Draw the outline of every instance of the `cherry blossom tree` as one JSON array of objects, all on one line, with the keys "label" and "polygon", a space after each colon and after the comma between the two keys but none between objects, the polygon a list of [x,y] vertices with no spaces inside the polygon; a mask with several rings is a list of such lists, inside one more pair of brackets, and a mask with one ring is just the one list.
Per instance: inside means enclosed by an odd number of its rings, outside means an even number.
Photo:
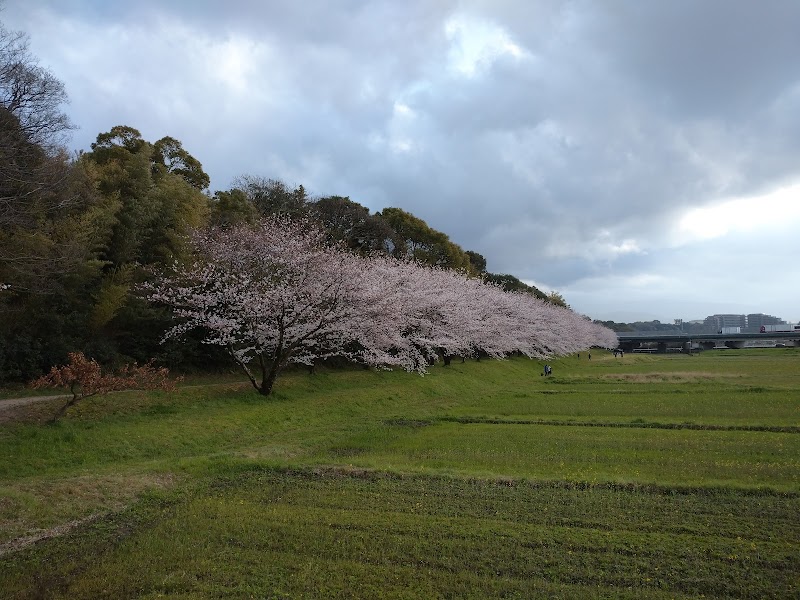
[{"label": "cherry blossom tree", "polygon": [[178,336],[196,327],[206,331],[205,343],[222,346],[243,370],[256,390],[263,395],[269,395],[280,372],[291,363],[312,364],[315,359],[338,355],[359,359],[358,324],[362,316],[361,290],[364,285],[365,273],[359,258],[338,247],[326,245],[322,232],[307,223],[297,223],[282,217],[273,217],[262,221],[257,227],[239,226],[224,231],[214,230],[196,234],[193,241],[198,257],[194,264],[160,280],[151,290],[150,299],[171,306],[180,322],[167,332],[166,337]]},{"label": "cherry blossom tree", "polygon": [[391,356],[407,369],[424,372],[428,364],[438,358],[457,356],[484,355],[498,359],[516,352],[534,358],[565,354],[594,346],[610,347],[616,344],[616,337],[611,331],[592,322],[568,309],[536,298],[529,294],[505,292],[500,286],[464,276],[458,272],[385,258],[373,260],[368,270],[381,289],[369,303],[374,312],[369,321],[373,327],[372,332],[364,332],[364,340],[376,335],[375,341],[366,345],[374,352],[386,351],[388,339]]},{"label": "cherry blossom tree", "polygon": [[313,364],[315,360],[339,355],[365,364],[425,373],[430,364],[441,358],[481,354],[498,359],[516,352],[534,358],[563,354],[597,345],[616,345],[614,334],[567,309],[522,293],[509,293],[494,285],[453,270],[431,267],[382,255],[358,256],[325,241],[325,235],[309,223],[274,215],[254,227],[244,225],[228,229],[197,233],[193,240],[197,261],[163,277],[150,288],[150,299],[172,307],[179,322],[167,332],[166,337],[179,336],[196,327],[205,332],[204,342],[225,347],[259,393],[269,395],[280,372],[291,363]]}]

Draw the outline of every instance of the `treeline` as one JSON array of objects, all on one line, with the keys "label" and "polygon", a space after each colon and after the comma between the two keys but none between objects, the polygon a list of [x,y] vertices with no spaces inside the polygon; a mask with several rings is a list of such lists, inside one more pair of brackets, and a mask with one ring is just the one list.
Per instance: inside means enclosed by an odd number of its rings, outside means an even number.
[{"label": "treeline", "polygon": [[679,324],[671,323],[663,323],[658,320],[648,321],[639,321],[628,323],[616,322],[612,320],[604,321],[596,319],[596,323],[608,328],[615,332],[621,333],[628,332],[652,332],[675,333],[689,333],[693,334],[710,333],[716,333],[717,329],[714,325],[710,325],[704,322],[689,322],[685,321]]},{"label": "treeline", "polygon": [[548,296],[511,275],[486,273],[486,259],[475,251],[466,251],[410,212],[390,207],[372,215],[367,208],[343,196],[310,197],[302,185],[294,187],[275,179],[242,175],[229,190],[209,192],[210,179],[199,161],[171,136],[148,142],[134,127],[118,126],[99,134],[89,150],[70,156],[63,145],[72,125],[60,108],[67,98],[62,82],[40,66],[29,51],[27,35],[0,27],[0,382],[30,380],[65,360],[69,351],[81,351],[107,365],[155,358],[174,369],[204,369],[227,363],[220,349],[200,343],[200,336],[161,343],[162,336],[172,323],[171,309],[149,303],[137,290],[161,268],[191,260],[190,232],[210,226],[231,228],[277,215],[319,223],[330,242],[339,242],[358,255],[383,254],[463,273],[564,306],[563,298],[556,293]]},{"label": "treeline", "polygon": [[629,323],[617,322],[610,320],[605,321],[599,320],[594,321],[616,332],[632,332],[636,331],[649,332],[680,332],[680,326],[672,324],[666,324],[656,320],[646,322],[642,321]]}]

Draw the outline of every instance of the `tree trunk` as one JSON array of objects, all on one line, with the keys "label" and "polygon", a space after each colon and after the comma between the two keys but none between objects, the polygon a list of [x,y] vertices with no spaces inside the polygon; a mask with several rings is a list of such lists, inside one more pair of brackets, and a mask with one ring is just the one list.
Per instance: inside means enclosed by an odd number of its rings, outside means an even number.
[{"label": "tree trunk", "polygon": [[262,378],[262,382],[258,389],[259,393],[264,396],[269,396],[273,389],[274,384],[281,369],[281,359],[279,356],[275,356],[270,365],[268,370]]},{"label": "tree trunk", "polygon": [[60,419],[65,414],[68,409],[76,404],[81,398],[80,396],[74,394],[72,398],[60,408],[52,418],[50,422],[54,423]]},{"label": "tree trunk", "polygon": [[275,381],[277,378],[277,371],[272,371],[263,379],[258,389],[259,393],[264,396],[268,396],[271,394]]}]

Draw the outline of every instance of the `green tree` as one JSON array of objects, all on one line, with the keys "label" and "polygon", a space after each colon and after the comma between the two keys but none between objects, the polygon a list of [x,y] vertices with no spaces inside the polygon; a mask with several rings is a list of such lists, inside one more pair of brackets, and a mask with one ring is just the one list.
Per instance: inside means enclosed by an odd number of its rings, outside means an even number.
[{"label": "green tree", "polygon": [[309,211],[312,217],[319,222],[326,231],[331,241],[343,241],[348,248],[362,253],[377,252],[389,253],[401,242],[393,229],[378,215],[370,215],[369,209],[353,201],[349,197],[335,196],[328,196],[319,199],[309,205]]},{"label": "green tree", "polygon": [[530,294],[540,299],[547,299],[547,295],[534,286],[529,285],[523,282],[513,275],[507,274],[501,274],[485,273],[485,279],[486,281],[500,286],[503,290],[511,292],[521,292]]},{"label": "green tree", "polygon": [[242,191],[261,216],[282,215],[287,215],[291,217],[298,217],[304,215],[307,211],[308,196],[303,186],[291,189],[282,181],[273,179],[245,175],[234,180],[234,187]]},{"label": "green tree", "polygon": [[254,205],[250,202],[247,196],[242,190],[235,188],[229,191],[216,191],[210,202],[210,224],[219,227],[226,228],[235,226],[246,223],[254,225],[258,218],[258,212]]},{"label": "green tree", "polygon": [[481,274],[486,272],[487,262],[485,258],[480,254],[476,252],[472,251],[466,251],[473,272],[477,274]]},{"label": "green tree", "polygon": [[19,380],[41,372],[49,355],[59,354],[61,340],[78,334],[86,306],[71,289],[84,284],[83,267],[89,264],[85,232],[75,228],[75,212],[81,202],[80,171],[75,168],[60,145],[72,125],[59,107],[67,100],[63,84],[50,72],[38,66],[36,59],[29,53],[27,34],[9,31],[0,24],[0,381]]},{"label": "green tree", "polygon": [[396,257],[411,259],[434,266],[471,272],[471,263],[468,255],[456,244],[450,241],[447,235],[430,227],[425,221],[402,209],[390,207],[378,213],[395,232],[400,243],[394,248],[393,253]]},{"label": "green tree", "polygon": [[546,295],[546,299],[549,303],[566,308],[570,308],[562,294],[556,291],[552,291]]},{"label": "green tree", "polygon": [[120,125],[114,127],[108,132],[98,134],[95,142],[91,144],[93,159],[99,164],[104,164],[115,158],[119,160],[124,160],[127,154],[136,154],[140,152],[146,143],[137,129],[128,126]]},{"label": "green tree", "polygon": [[148,229],[149,236],[145,240],[145,244],[141,253],[141,262],[145,264],[168,263],[178,260],[182,260],[188,255],[187,236],[191,231],[207,225],[210,213],[208,197],[186,181],[183,177],[176,174],[168,174],[155,180],[150,194],[157,211],[157,226]]},{"label": "green tree", "polygon": [[[92,292],[93,306],[88,321],[98,346],[91,347],[94,354],[108,360],[133,358],[142,361],[172,350],[159,346],[160,334],[171,317],[164,309],[152,306],[138,298],[134,290],[150,277],[150,267],[188,260],[190,253],[187,239],[191,231],[206,226],[210,217],[209,197],[198,188],[205,180],[198,172],[194,172],[201,178],[194,181],[178,165],[182,162],[199,167],[199,163],[183,152],[181,144],[173,138],[162,138],[159,149],[142,138],[138,130],[128,126],[116,126],[108,132],[99,134],[90,152],[81,158],[93,175],[97,188],[112,211],[108,216],[110,224],[105,244],[98,249],[98,258],[103,262],[103,275]],[[180,156],[174,162],[169,155]]]},{"label": "green tree", "polygon": [[138,303],[130,289],[149,275],[141,266],[186,259],[186,236],[192,228],[204,226],[208,218],[208,197],[201,192],[209,183],[200,163],[169,136],[151,145],[133,127],[117,126],[98,136],[90,151],[73,160],[60,145],[71,125],[59,106],[67,100],[64,86],[29,54],[27,35],[7,31],[0,24],[0,381],[30,379],[48,366],[64,360],[68,351],[81,349],[114,362],[120,352],[134,352],[140,361],[151,355],[170,315],[145,303]]},{"label": "green tree", "polygon": [[184,149],[180,141],[168,136],[157,141],[153,146],[153,161],[157,168],[163,167],[167,172],[178,175],[197,190],[204,190],[208,188],[210,181],[209,176],[203,171],[201,163]]},{"label": "green tree", "polygon": [[100,276],[101,262],[97,260],[97,252],[106,241],[108,209],[103,198],[95,190],[90,174],[82,163],[69,160],[65,152],[58,152],[31,142],[15,115],[0,108],[0,226],[0,380],[28,378],[85,341],[87,334],[86,320],[91,309],[91,290]]},{"label": "green tree", "polygon": [[209,199],[198,187],[207,181],[207,175],[199,168],[200,163],[183,150],[181,144],[173,138],[163,138],[155,146],[144,140],[137,129],[127,126],[115,126],[108,132],[99,134],[85,160],[94,162],[98,188],[105,197],[120,201],[111,237],[103,257],[112,270],[133,262],[145,265],[170,261],[183,256],[185,252],[185,236],[191,229],[205,225],[209,217]]}]

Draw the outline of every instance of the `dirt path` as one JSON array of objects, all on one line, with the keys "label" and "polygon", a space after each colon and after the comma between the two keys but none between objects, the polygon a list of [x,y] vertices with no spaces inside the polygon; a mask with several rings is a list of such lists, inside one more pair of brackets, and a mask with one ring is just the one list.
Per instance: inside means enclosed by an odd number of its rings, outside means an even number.
[{"label": "dirt path", "polygon": [[[53,395],[35,396],[14,398],[0,399],[0,414],[14,408],[48,400],[57,399],[70,398],[71,394],[62,394],[60,395]],[[245,387],[250,384],[246,382],[223,382],[221,383],[197,384],[182,386],[180,388],[195,388],[221,386],[226,386]],[[114,393],[122,393],[134,390],[122,390]]]},{"label": "dirt path", "polygon": [[48,396],[36,396],[5,399],[0,399],[0,412],[2,412],[17,407],[53,399],[67,398],[71,395],[50,395]]}]

